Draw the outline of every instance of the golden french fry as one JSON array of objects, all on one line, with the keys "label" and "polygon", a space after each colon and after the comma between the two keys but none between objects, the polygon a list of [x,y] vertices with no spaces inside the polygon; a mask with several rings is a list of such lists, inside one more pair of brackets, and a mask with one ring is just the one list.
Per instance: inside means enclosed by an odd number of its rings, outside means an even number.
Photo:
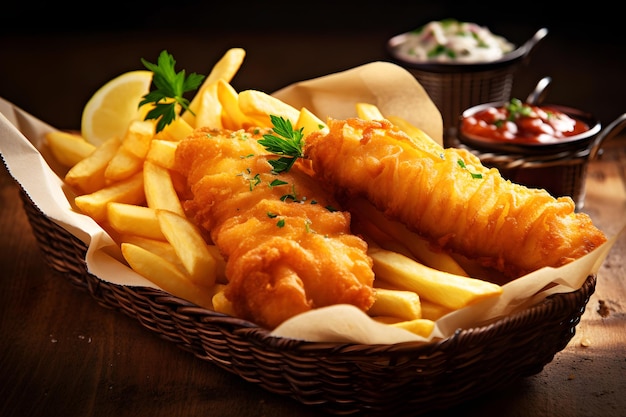
[{"label": "golden french fry", "polygon": [[182,114],[182,118],[193,127],[201,127],[196,122],[196,117],[193,115],[198,111],[204,96],[204,91],[211,88],[220,79],[230,83],[238,71],[242,64],[245,57],[245,50],[241,48],[230,48],[213,67],[209,74],[205,79],[198,92],[192,99],[189,106],[190,111],[187,111]]},{"label": "golden french fry", "polygon": [[195,128],[202,127],[208,127],[218,129],[223,128],[222,120],[223,106],[218,97],[217,88],[217,82],[214,82],[213,84],[207,87],[201,92],[198,93],[199,101],[195,113]]},{"label": "golden french fry", "polygon": [[236,130],[249,127],[255,123],[242,112],[239,106],[239,97],[237,91],[227,82],[223,80],[217,80],[217,95],[219,102],[223,105],[222,118],[222,125],[226,128],[232,130]]},{"label": "golden french fry", "polygon": [[118,239],[119,243],[129,243],[140,247],[162,258],[171,263],[178,268],[180,272],[186,276],[187,272],[180,259],[176,253],[172,245],[166,240],[153,239],[131,234],[121,234]]},{"label": "golden french fry", "polygon": [[115,154],[108,163],[104,173],[105,180],[105,184],[111,184],[127,178],[141,171],[143,166],[144,159],[142,156],[141,158],[132,153],[125,146],[120,146],[117,150]]},{"label": "golden french fry", "polygon": [[[456,260],[450,254],[432,247],[429,241],[414,233],[407,229],[405,225],[399,222],[388,219],[385,215],[365,199],[353,199],[350,203],[349,207],[366,227],[368,222],[373,223],[379,230],[383,231],[405,247],[413,254],[416,259],[430,267],[456,275],[469,276]],[[387,242],[387,246],[394,250],[399,248],[395,247],[391,248],[391,242]],[[384,247],[384,243],[378,243]]]},{"label": "golden french fry", "polygon": [[377,278],[385,281],[400,289],[413,291],[423,298],[452,309],[459,309],[487,298],[499,296],[502,292],[502,288],[498,285],[478,279],[456,275],[425,266],[401,254],[378,248],[370,248],[368,253],[374,262],[373,268]]},{"label": "golden french fry", "polygon": [[290,121],[292,126],[296,124],[300,115],[300,111],[288,104],[264,92],[256,90],[245,90],[238,93],[238,97],[239,107],[244,115],[258,122],[260,127],[272,127],[270,115],[280,116]]},{"label": "golden french fry", "polygon": [[424,299],[421,299],[421,306],[422,318],[431,320],[435,321],[454,310],[451,309]]},{"label": "golden french fry", "polygon": [[105,185],[105,178],[104,173],[110,160],[111,160],[121,145],[120,139],[116,138],[111,138],[100,145],[87,157],[80,161],[67,172],[64,179],[67,184],[73,187],[82,194],[92,193],[104,187]]},{"label": "golden french fry", "polygon": [[167,240],[173,247],[178,256],[188,272],[190,280],[201,286],[210,287],[215,284],[217,275],[217,263],[208,248],[200,232],[192,222],[185,217],[167,210],[157,210],[156,213],[161,229]]},{"label": "golden french fry", "polygon": [[174,187],[171,175],[168,169],[162,167],[150,161],[146,160],[143,166],[143,171],[145,194],[148,207],[155,209],[164,209],[178,214],[184,217],[184,212],[179,198]]},{"label": "golden french fry", "polygon": [[173,169],[175,162],[175,154],[178,142],[172,142],[174,141],[154,139],[151,142],[150,147],[146,156],[146,160],[154,163],[166,169]]},{"label": "golden french fry", "polygon": [[366,120],[381,120],[385,119],[378,107],[376,105],[368,103],[358,102],[356,105],[357,117]]},{"label": "golden french fry", "polygon": [[396,327],[404,329],[423,337],[429,337],[433,330],[435,326],[435,322],[432,320],[421,318],[422,319],[417,319],[392,323],[389,325]]},{"label": "golden french fry", "polygon": [[155,210],[148,207],[131,204],[112,202],[107,205],[107,218],[110,225],[115,231],[121,234],[132,234],[148,238],[155,239],[166,240],[161,230]]},{"label": "golden french fry", "polygon": [[123,138],[121,147],[137,157],[142,160],[146,155],[150,146],[150,143],[155,134],[155,124],[153,120],[133,120],[130,124]]},{"label": "golden french fry", "polygon": [[328,132],[328,128],[326,124],[308,109],[303,107],[300,111],[299,115],[294,127],[296,130],[303,129],[303,134],[305,137],[309,134],[313,132],[320,131],[325,133]]},{"label": "golden french fry", "polygon": [[440,147],[438,143],[421,129],[415,126],[405,119],[398,116],[388,115],[385,118],[401,130],[405,132],[410,138],[422,144],[428,144],[429,146],[436,145],[436,147],[431,149],[436,149]]},{"label": "golden french fry", "polygon": [[92,153],[96,148],[96,146],[88,142],[80,135],[62,131],[51,131],[45,134],[46,143],[57,161],[67,168],[72,167]]},{"label": "golden french fry", "polygon": [[236,314],[232,304],[226,297],[224,294],[224,290],[225,286],[217,284],[216,289],[212,298],[213,309],[217,312],[233,316],[236,316]]},{"label": "golden french fry", "polygon": [[369,316],[385,316],[396,317],[403,320],[412,320],[422,318],[420,298],[415,292],[403,290],[395,290],[383,288],[375,288],[375,299],[374,303],[368,311]]},{"label": "golden french fry", "polygon": [[363,217],[363,213],[356,211],[351,211],[352,219],[352,229],[359,234],[361,234],[368,244],[369,247],[377,247],[403,254],[404,255],[411,258],[415,258],[414,254],[401,242],[392,238],[390,235],[383,231],[369,219]]},{"label": "golden french fry", "polygon": [[101,223],[107,220],[107,207],[110,202],[117,202],[141,205],[145,200],[143,174],[140,172],[126,179],[100,189],[92,193],[78,196],[74,200],[77,207],[86,214],[93,218],[96,222]]},{"label": "golden french fry", "polygon": [[193,133],[193,127],[187,122],[180,117],[177,117],[161,131],[155,135],[155,138],[165,140],[178,142]]},{"label": "golden french fry", "polygon": [[168,293],[187,300],[205,308],[212,308],[212,292],[209,288],[205,288],[196,284],[179,271],[177,267],[163,258],[143,248],[130,243],[122,243],[121,248],[122,254],[125,259],[133,270],[146,278]]},{"label": "golden french fry", "polygon": [[242,64],[246,53],[244,49],[240,48],[229,48],[223,56],[213,67],[202,86],[201,89],[206,85],[208,86],[219,79],[222,79],[228,82],[232,81]]}]

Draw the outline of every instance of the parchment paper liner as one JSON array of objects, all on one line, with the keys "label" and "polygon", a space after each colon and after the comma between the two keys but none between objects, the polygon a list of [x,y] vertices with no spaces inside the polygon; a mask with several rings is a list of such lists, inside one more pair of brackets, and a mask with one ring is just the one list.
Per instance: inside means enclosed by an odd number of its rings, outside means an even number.
[{"label": "parchment paper liner", "polygon": [[[452,335],[456,329],[473,327],[512,313],[540,301],[550,294],[575,290],[581,287],[588,275],[597,272],[616,239],[626,228],[622,227],[621,232],[591,253],[561,268],[545,268],[503,285],[503,295],[451,313],[438,320],[434,331],[429,338],[423,338],[405,330],[377,323],[355,307],[340,305],[317,309],[290,319],[274,330],[273,335],[314,341],[339,342],[351,342],[365,344],[386,344],[410,341],[425,341]],[[91,218],[76,211],[72,208],[73,192],[62,182],[63,171],[47,153],[43,143],[44,133],[55,129],[0,97],[0,152],[10,173],[21,185],[37,206],[49,217],[88,245],[86,260],[89,271],[100,279],[119,285],[159,288],[126,266],[117,245],[105,231]],[[441,143],[442,131],[441,115],[414,77],[404,69],[391,63],[375,62],[342,72],[294,84],[278,91],[274,95],[298,108],[304,105],[324,120],[328,116],[343,118],[356,116],[355,102],[365,102],[376,104],[384,115],[396,115],[409,120]],[[546,290],[548,284],[555,284]]]}]

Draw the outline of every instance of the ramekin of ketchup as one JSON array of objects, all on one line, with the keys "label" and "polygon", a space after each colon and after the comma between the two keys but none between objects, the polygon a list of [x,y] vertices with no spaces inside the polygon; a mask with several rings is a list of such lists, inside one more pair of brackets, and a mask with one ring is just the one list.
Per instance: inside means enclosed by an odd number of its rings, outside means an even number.
[{"label": "ramekin of ketchup", "polygon": [[532,103],[513,98],[505,102],[487,103],[471,107],[463,112],[459,120],[457,146],[466,148],[479,157],[485,166],[497,168],[503,177],[517,183],[536,188],[544,188],[555,197],[570,196],[579,210],[583,207],[585,192],[585,179],[588,161],[596,156],[604,140],[613,135],[626,123],[626,112],[601,132],[601,124],[589,114],[577,109],[556,105]]},{"label": "ramekin of ketchup", "polygon": [[464,135],[481,138],[485,140],[531,144],[555,144],[589,132],[591,125],[581,119],[569,115],[557,108],[548,105],[544,106],[527,104],[514,97],[508,102],[500,106],[489,105],[463,118],[461,124],[461,130]]}]

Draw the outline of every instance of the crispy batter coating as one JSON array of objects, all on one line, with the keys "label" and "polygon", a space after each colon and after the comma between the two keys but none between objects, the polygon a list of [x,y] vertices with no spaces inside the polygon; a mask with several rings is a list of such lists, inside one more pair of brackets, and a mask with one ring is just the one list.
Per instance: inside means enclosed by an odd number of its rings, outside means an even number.
[{"label": "crispy batter coating", "polygon": [[350,233],[350,213],[334,210],[339,207],[330,193],[298,168],[297,164],[287,173],[278,175],[272,172],[268,159],[277,157],[268,154],[257,141],[262,136],[251,131],[218,131],[202,128],[179,144],[176,155],[177,169],[186,177],[192,196],[183,206],[200,227],[207,231],[227,261],[226,272],[228,279],[225,295],[232,303],[238,316],[253,321],[262,326],[273,328],[294,315],[319,307],[342,303],[352,304],[366,311],[374,301],[372,261],[367,254],[367,244],[360,238]]},{"label": "crispy batter coating", "polygon": [[606,236],[593,225],[588,215],[575,212],[575,204],[570,197],[553,198],[546,190],[528,188],[503,179],[497,170],[484,167],[476,156],[464,150],[452,148],[444,149],[433,142],[413,140],[386,121],[331,120],[329,124],[330,132],[326,135],[316,133],[308,136],[305,143],[305,153],[310,160],[317,177],[345,198],[365,197],[391,218],[401,221],[417,233],[430,239],[444,248],[476,260],[484,265],[498,269],[510,277],[517,277],[545,266],[558,267],[584,255],[605,242]]}]

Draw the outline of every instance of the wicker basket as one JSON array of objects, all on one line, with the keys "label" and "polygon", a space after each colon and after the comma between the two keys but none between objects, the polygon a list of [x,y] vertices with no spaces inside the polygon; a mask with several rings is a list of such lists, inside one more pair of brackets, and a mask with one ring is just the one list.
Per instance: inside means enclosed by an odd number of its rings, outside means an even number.
[{"label": "wicker basket", "polygon": [[551,296],[536,306],[483,327],[460,330],[445,340],[427,343],[412,342],[389,345],[373,345],[308,342],[270,336],[268,331],[252,323],[198,307],[184,300],[155,289],[115,285],[101,280],[87,272],[85,258],[87,248],[84,243],[43,214],[22,189],[24,208],[45,260],[59,275],[67,278],[76,286],[88,292],[102,306],[120,311],[138,320],[142,325],[183,349],[273,393],[289,396],[303,403],[337,415],[416,415],[452,406],[508,385],[521,378],[539,373],[570,340],[596,284],[596,276],[589,276],[582,288],[574,292]]}]

